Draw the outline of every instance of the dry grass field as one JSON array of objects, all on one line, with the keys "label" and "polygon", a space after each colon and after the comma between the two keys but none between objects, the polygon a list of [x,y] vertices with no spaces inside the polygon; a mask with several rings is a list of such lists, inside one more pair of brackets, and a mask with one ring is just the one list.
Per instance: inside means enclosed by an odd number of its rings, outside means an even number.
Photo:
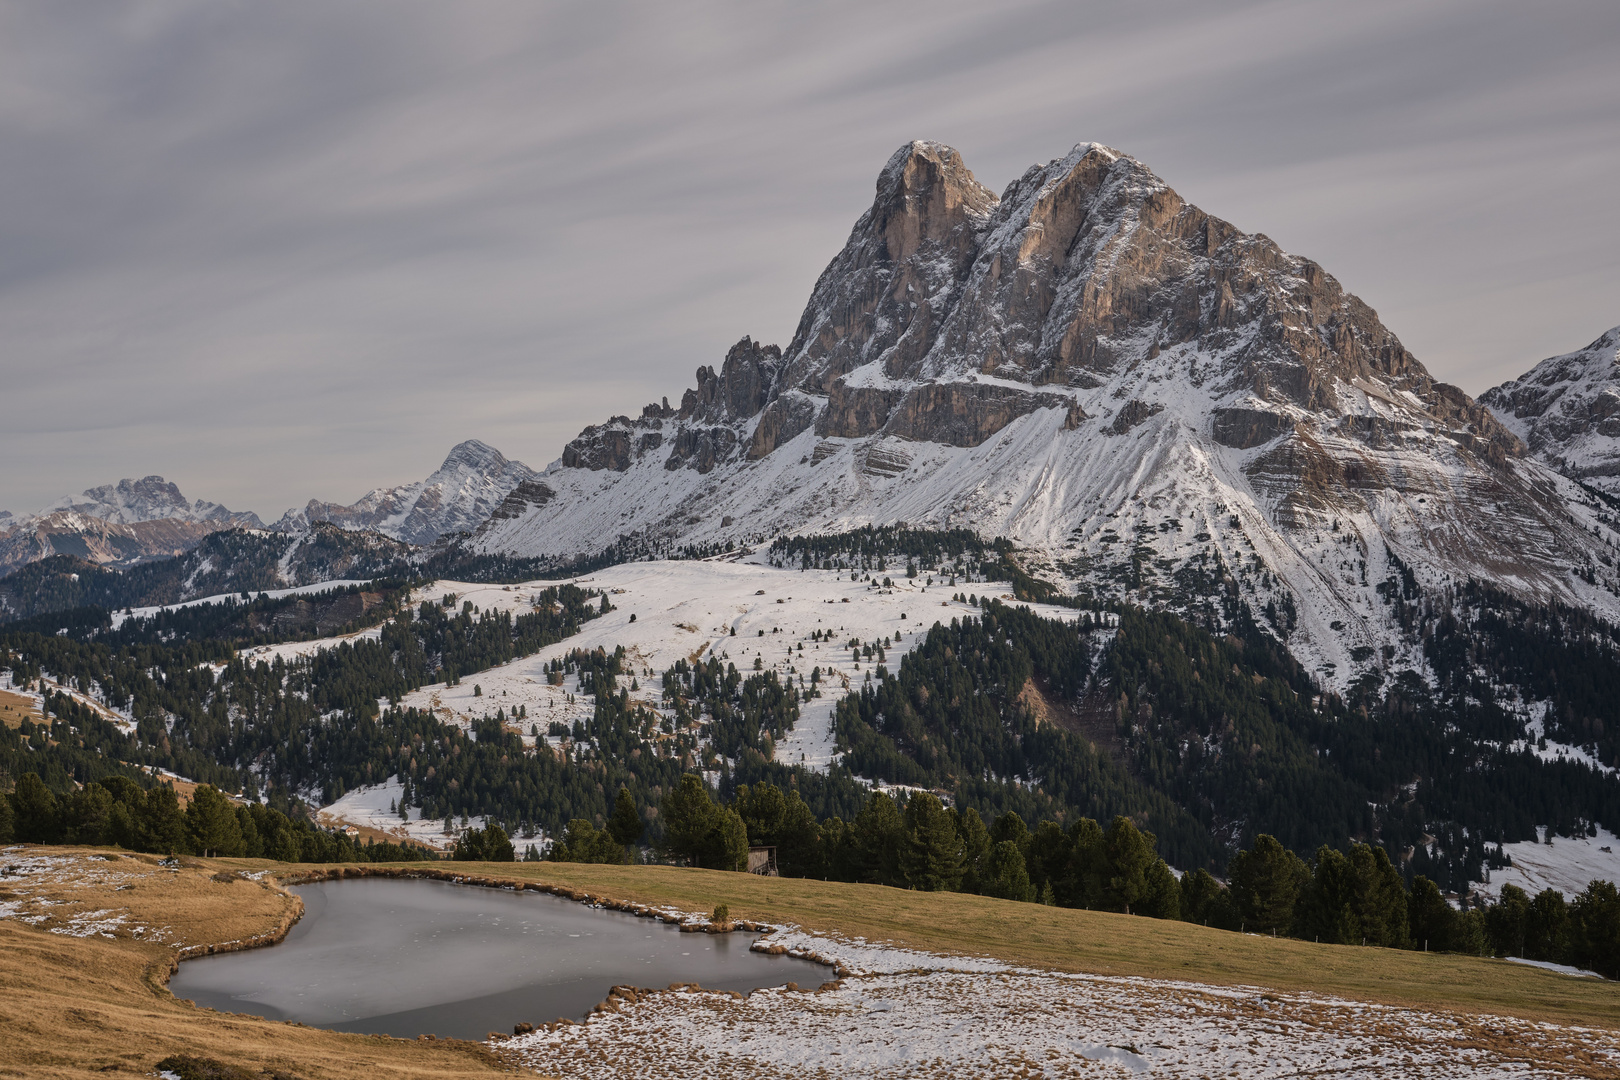
[{"label": "dry grass field", "polygon": [[[168,994],[162,978],[178,948],[239,941],[275,931],[294,911],[295,900],[257,872],[293,872],[297,867],[246,860],[189,860],[167,868],[154,857],[76,848],[11,848],[0,854],[0,907],[10,916],[0,921],[0,1076],[68,1077],[147,1072],[168,1053],[185,1052],[304,1078],[475,1077],[508,1068],[476,1043],[406,1041],[328,1032],[191,1007]],[[1489,1013],[1564,1024],[1620,1028],[1620,985],[1560,975],[1494,960],[1332,946],[1231,934],[1184,924],[962,896],[672,868],[535,864],[457,864],[454,869],[517,881],[542,881],[617,899],[703,912],[725,902],[735,918],[794,924],[808,930],[939,953],[984,956],[1051,970],[1264,987],[1459,1013]]]},{"label": "dry grass field", "polygon": [[6,690],[0,690],[0,724],[11,727],[18,727],[24,719],[38,721],[41,717],[36,703],[32,698]]},{"label": "dry grass field", "polygon": [[[484,1077],[504,1070],[481,1045],[448,1041],[430,1043],[341,1034],[196,1008],[176,1000],[163,985],[177,947],[236,941],[271,932],[295,911],[295,899],[271,885],[240,879],[215,864],[192,860],[177,868],[164,868],[155,857],[97,853],[85,848],[12,848],[0,853],[0,869],[14,865],[33,872],[0,876],[0,902],[13,912],[0,929],[0,1077],[79,1078],[150,1074],[158,1060],[182,1052],[242,1066],[255,1075],[267,1067],[307,1080]],[[51,861],[44,867],[27,865],[43,858]]]}]

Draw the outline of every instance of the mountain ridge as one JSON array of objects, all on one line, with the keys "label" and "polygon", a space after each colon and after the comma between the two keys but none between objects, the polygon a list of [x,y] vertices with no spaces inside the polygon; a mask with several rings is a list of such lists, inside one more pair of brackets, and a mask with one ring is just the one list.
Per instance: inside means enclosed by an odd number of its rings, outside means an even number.
[{"label": "mountain ridge", "polygon": [[904,521],[1007,536],[1031,549],[1031,567],[1063,582],[1070,594],[1200,611],[1209,582],[1233,582],[1251,611],[1294,610],[1271,625],[1331,683],[1419,662],[1412,636],[1397,624],[1379,587],[1411,571],[1431,590],[1478,578],[1519,596],[1620,616],[1606,516],[1591,494],[1539,462],[1494,412],[1432,376],[1368,308],[1322,268],[1190,205],[1135,158],[1089,142],[1017,179],[998,197],[976,181],[953,149],[917,141],[898,149],[879,174],[873,202],[818,280],[786,350],[744,338],[671,409],[666,401],[588,428],[473,535],[475,550],[561,559],[632,541],[648,551]]},{"label": "mountain ridge", "polygon": [[1532,454],[1560,473],[1593,486],[1611,496],[1620,496],[1620,325],[1607,331],[1584,348],[1545,359],[1524,374],[1485,391],[1479,398],[1509,430],[1526,443]]}]

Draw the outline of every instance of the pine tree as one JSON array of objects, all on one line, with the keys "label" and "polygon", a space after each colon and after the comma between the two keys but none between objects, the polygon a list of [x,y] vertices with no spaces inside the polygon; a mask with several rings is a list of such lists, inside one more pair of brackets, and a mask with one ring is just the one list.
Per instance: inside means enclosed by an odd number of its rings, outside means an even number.
[{"label": "pine tree", "polygon": [[905,845],[900,849],[901,867],[908,885],[921,891],[954,891],[960,886],[964,863],[964,845],[951,814],[946,811],[938,798],[930,793],[920,792],[912,795],[907,803],[905,814]]},{"label": "pine tree", "polygon": [[231,803],[224,795],[210,785],[205,784],[198,787],[193,793],[191,801],[185,812],[185,822],[194,850],[206,857],[227,857],[238,856],[242,853],[243,839],[239,823]]},{"label": "pine tree", "polygon": [[14,814],[13,831],[17,840],[24,843],[47,844],[58,842],[61,830],[56,797],[49,791],[36,773],[28,772],[19,777],[10,798]]},{"label": "pine tree", "polygon": [[621,846],[627,846],[635,844],[643,832],[643,822],[635,807],[635,803],[627,788],[621,787],[616,797],[614,810],[607,826],[607,831],[615,842]]}]

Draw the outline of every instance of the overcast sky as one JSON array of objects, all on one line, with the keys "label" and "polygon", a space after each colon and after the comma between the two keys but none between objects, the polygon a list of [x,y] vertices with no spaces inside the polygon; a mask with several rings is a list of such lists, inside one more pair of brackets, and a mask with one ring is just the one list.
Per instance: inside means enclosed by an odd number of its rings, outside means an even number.
[{"label": "overcast sky", "polygon": [[583,426],[680,392],[742,335],[786,345],[815,278],[870,200],[876,174],[893,149],[915,137],[949,142],[993,190],[1082,141],[1101,141],[1142,159],[1192,203],[1321,263],[1372,306],[1430,370],[1474,394],[1620,322],[1620,2],[1114,3],[588,3],[325,0],[10,0],[0,7],[0,508],[23,512],[91,485],[160,472],[187,493],[271,517],[312,497],[351,502],[370,487],[422,478],[454,443],[473,436],[540,468]]}]

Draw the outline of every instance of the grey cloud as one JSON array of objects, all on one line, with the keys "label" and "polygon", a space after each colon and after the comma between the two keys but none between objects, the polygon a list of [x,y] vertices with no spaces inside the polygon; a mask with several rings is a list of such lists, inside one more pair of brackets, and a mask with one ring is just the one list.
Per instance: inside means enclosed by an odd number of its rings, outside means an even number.
[{"label": "grey cloud", "polygon": [[270,516],[309,497],[350,501],[369,487],[425,476],[454,441],[475,436],[540,467],[583,425],[679,391],[742,334],[786,343],[811,284],[868,201],[877,169],[897,145],[917,136],[951,142],[993,188],[1086,139],[1135,154],[1202,207],[1320,261],[1375,307],[1431,369],[1475,392],[1613,326],[1620,220],[1608,191],[1620,161],[1620,10],[1611,3],[1090,3],[576,4],[163,0],[70,4],[41,0],[0,10],[0,449],[7,464],[0,505],[17,511],[116,477],[161,472],[195,495]]}]

